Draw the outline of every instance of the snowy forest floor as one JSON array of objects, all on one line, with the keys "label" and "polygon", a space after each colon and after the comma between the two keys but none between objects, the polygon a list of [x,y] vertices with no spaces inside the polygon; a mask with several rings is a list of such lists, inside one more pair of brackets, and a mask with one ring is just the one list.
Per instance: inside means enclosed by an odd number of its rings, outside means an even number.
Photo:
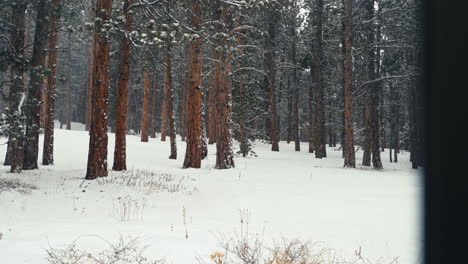
[{"label": "snowy forest floor", "polygon": [[[378,171],[368,168],[345,169],[339,148],[327,148],[328,158],[320,160],[306,152],[308,143],[301,143],[302,152],[294,152],[294,143],[280,142],[280,152],[270,152],[270,145],[257,142],[255,148],[258,157],[236,158],[236,168],[227,170],[215,170],[215,145],[209,145],[209,155],[202,163],[202,169],[181,169],[186,145],[178,139],[178,160],[169,160],[169,138],[163,143],[159,137],[143,144],[138,136],[127,136],[127,172],[110,172],[109,177],[102,180],[84,182],[89,140],[88,132],[55,129],[55,166],[40,166],[39,170],[24,172],[18,175],[8,173],[8,167],[0,167],[0,180],[29,184],[30,192],[0,189],[0,262],[7,264],[25,263],[46,264],[46,249],[65,247],[77,239],[78,246],[97,251],[106,246],[103,240],[114,241],[121,236],[140,237],[147,247],[146,256],[165,258],[167,263],[184,264],[197,263],[197,256],[211,264],[209,255],[219,250],[219,237],[235,237],[241,233],[262,234],[264,243],[269,245],[283,238],[310,241],[334,250],[337,256],[344,259],[351,259],[360,248],[363,255],[376,264],[380,258],[386,264],[398,256],[398,263],[408,264],[421,263],[422,241],[422,178],[419,171],[411,169],[408,153],[401,153],[399,163],[388,163],[388,149],[383,154],[384,170]],[[114,134],[109,133],[109,170],[112,166],[114,142]],[[3,162],[7,145],[1,144],[0,158]],[[363,151],[357,151],[358,165]]]}]

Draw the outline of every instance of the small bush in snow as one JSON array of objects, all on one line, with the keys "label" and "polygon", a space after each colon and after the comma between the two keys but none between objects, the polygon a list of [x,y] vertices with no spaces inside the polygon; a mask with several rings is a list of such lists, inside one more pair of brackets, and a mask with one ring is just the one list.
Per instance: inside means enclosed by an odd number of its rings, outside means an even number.
[{"label": "small bush in snow", "polygon": [[291,241],[283,240],[283,243],[277,244],[274,248],[270,250],[270,254],[269,258],[265,262],[265,264],[331,264],[336,263],[333,255],[330,250],[324,249],[319,247],[315,248],[309,243],[304,243],[299,240],[295,240]]},{"label": "small bush in snow", "polygon": [[190,194],[194,190],[190,190],[184,183],[189,178],[185,176],[176,175],[167,173],[159,173],[143,170],[130,170],[123,172],[114,172],[108,177],[98,179],[98,184],[102,185],[107,184],[112,184],[119,185],[136,188],[140,191],[148,193],[163,192],[165,191],[170,192],[180,192],[184,191]]},{"label": "small bush in snow", "polygon": [[147,248],[140,246],[138,238],[131,238],[125,239],[121,237],[116,243],[108,243],[109,247],[103,251],[96,253],[89,252],[78,248],[75,241],[64,249],[52,248],[46,251],[47,253],[47,261],[51,264],[161,264],[165,263],[164,259],[151,260],[143,256],[144,250]]},{"label": "small bush in snow", "polygon": [[37,186],[30,184],[24,183],[18,180],[14,179],[6,179],[0,178],[0,193],[4,191],[14,191],[18,192],[22,194],[30,194],[32,189],[33,190],[38,189]]},{"label": "small bush in snow", "polygon": [[[386,261],[382,258],[376,261],[372,261],[362,256],[361,250],[357,251],[353,260],[338,260],[333,250],[328,249],[320,246],[298,240],[283,240],[279,243],[275,243],[274,248],[267,249],[258,235],[242,240],[231,239],[228,243],[222,241],[221,246],[225,252],[224,254],[217,251],[210,256],[212,263],[217,264],[398,264],[398,257],[389,262]],[[198,260],[200,264],[206,263],[199,258]]]},{"label": "small bush in snow", "polygon": [[128,194],[127,196],[121,197],[114,199],[113,206],[113,215],[117,220],[122,222],[126,222],[134,220],[142,220],[144,211],[146,207],[146,197],[138,198],[134,198]]}]

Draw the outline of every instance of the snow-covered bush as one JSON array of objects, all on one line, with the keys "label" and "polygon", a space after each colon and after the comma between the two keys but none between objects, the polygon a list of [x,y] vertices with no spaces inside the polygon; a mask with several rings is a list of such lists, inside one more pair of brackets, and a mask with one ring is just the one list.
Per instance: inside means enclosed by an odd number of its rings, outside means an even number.
[{"label": "snow-covered bush", "polygon": [[90,252],[77,248],[76,241],[75,241],[64,249],[52,248],[47,250],[47,261],[51,264],[120,264],[161,264],[165,263],[164,259],[152,260],[142,256],[146,247],[142,247],[139,242],[138,238],[129,238],[125,239],[121,237],[116,243],[109,243],[109,247],[103,251],[96,253]]},{"label": "snow-covered bush", "polygon": [[[291,240],[283,239],[272,248],[268,248],[263,242],[257,234],[245,240],[237,240],[233,239],[228,242],[220,242],[224,253],[217,251],[210,255],[211,263],[218,264],[398,264],[398,258],[395,258],[391,261],[386,261],[382,258],[372,262],[370,259],[363,257],[361,249],[357,250],[352,260],[339,260],[336,256],[335,251],[316,244],[295,239]],[[199,264],[204,264],[206,263],[199,258]]]},{"label": "snow-covered bush", "polygon": [[265,262],[265,264],[331,264],[335,263],[335,259],[333,254],[330,250],[319,247],[315,247],[311,244],[307,242],[303,242],[299,240],[295,240],[291,241],[283,240],[281,243],[277,244],[274,248],[270,250],[270,254],[269,258]]},{"label": "snow-covered bush", "polygon": [[152,193],[167,192],[173,193],[174,192],[185,192],[190,194],[197,188],[190,188],[186,183],[191,181],[189,177],[167,173],[155,172],[144,170],[131,170],[123,172],[111,172],[112,174],[108,177],[98,179],[98,184],[102,185],[109,184],[121,185],[138,189],[141,192],[148,194]]}]

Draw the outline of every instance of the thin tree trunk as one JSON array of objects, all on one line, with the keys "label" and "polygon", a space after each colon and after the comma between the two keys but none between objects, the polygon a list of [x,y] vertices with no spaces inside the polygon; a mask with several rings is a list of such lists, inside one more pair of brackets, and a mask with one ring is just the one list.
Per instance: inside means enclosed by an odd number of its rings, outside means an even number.
[{"label": "thin tree trunk", "polygon": [[355,152],[354,148],[353,117],[353,106],[352,83],[353,70],[352,59],[352,17],[353,19],[352,10],[352,0],[344,0],[344,12],[345,10],[344,23],[345,46],[344,81],[345,79],[344,92],[344,100],[345,122],[344,120],[345,128],[345,145],[346,151],[344,165],[346,167],[350,167],[355,168]]},{"label": "thin tree trunk", "polygon": [[[235,166],[232,148],[231,122],[232,104],[232,85],[229,76],[232,70],[232,52],[230,49],[230,42],[223,39],[221,41],[223,49],[221,52],[221,62],[220,64],[221,68],[219,73],[220,79],[216,86],[217,108],[217,115],[218,119],[216,123],[219,127],[216,142],[216,146],[217,150],[216,155],[216,163],[215,167],[218,169],[227,169]],[[223,33],[227,33],[231,24],[231,15],[227,6],[223,6],[222,19],[224,27]]]},{"label": "thin tree trunk", "polygon": [[293,96],[292,96],[290,80],[289,76],[288,74],[287,81],[287,125],[287,144],[290,144],[292,137],[292,113],[292,102]]},{"label": "thin tree trunk", "polygon": [[[196,38],[190,44],[190,87],[188,87],[188,103],[187,107],[188,113],[187,146],[186,153],[183,165],[183,168],[201,168],[202,120],[202,90],[203,78],[202,73],[203,67],[202,38]],[[192,28],[197,31],[201,30],[202,18],[202,11],[199,0],[192,0]]]},{"label": "thin tree trunk", "polygon": [[[239,85],[239,97],[241,101],[240,108],[239,112],[240,112],[239,124],[240,128],[239,129],[239,133],[240,151],[245,158],[250,152],[250,148],[248,136],[248,132],[245,118],[247,110],[247,106],[246,101],[247,100],[246,89],[243,76],[240,76]],[[237,46],[243,45],[243,42],[241,34],[236,34],[236,42]],[[237,26],[240,27],[242,26],[242,17],[238,15],[236,19],[237,22]],[[240,59],[237,62],[237,69],[242,67]],[[240,48],[238,56],[240,57],[244,54]]]},{"label": "thin tree trunk", "polygon": [[165,75],[165,81],[164,85],[165,87],[164,91],[166,92],[165,97],[167,105],[167,119],[169,124],[170,149],[171,147],[169,159],[177,159],[176,131],[175,129],[174,110],[173,90],[172,63],[172,52],[171,47],[169,42],[168,44],[166,56]]},{"label": "thin tree trunk", "polygon": [[[6,161],[10,161],[11,165],[10,172],[15,173],[21,173],[23,168],[24,154],[23,148],[24,136],[24,130],[23,126],[24,112],[23,107],[26,94],[26,91],[24,83],[21,77],[23,77],[25,72],[24,65],[25,61],[15,61],[11,67],[12,79],[11,88],[9,94],[10,123],[11,129],[9,136],[9,141],[7,155],[10,153],[9,157],[6,157]],[[11,41],[15,53],[19,55],[24,54],[25,28],[25,13],[27,6],[25,2],[21,2],[14,6],[12,12],[12,23],[15,27],[15,29],[11,34]]]},{"label": "thin tree trunk", "polygon": [[316,32],[313,50],[315,54],[312,67],[312,80],[314,84],[313,87],[315,88],[314,95],[315,100],[314,127],[314,142],[315,158],[321,158],[326,157],[325,133],[326,133],[325,123],[324,102],[324,93],[322,73],[322,57],[323,51],[322,26],[323,0],[317,0],[317,5],[315,9],[316,27]]},{"label": "thin tree trunk", "polygon": [[[45,125],[47,112],[47,96],[48,82],[49,76],[47,76],[47,77],[43,79],[42,90],[41,97],[42,95],[42,101],[40,117],[40,128],[41,128],[45,129]],[[47,69],[50,69],[49,60],[49,55],[46,55],[44,64]],[[53,33],[51,31],[49,34],[48,45],[50,50],[50,43],[51,39],[50,35]]]},{"label": "thin tree trunk", "polygon": [[[390,109],[391,113],[390,124],[390,147],[394,149],[393,160],[395,163],[398,162],[399,142],[399,114],[400,116],[399,110],[400,112],[399,105],[399,94],[398,90],[394,87],[393,83],[389,83],[390,91]],[[390,154],[390,158],[393,155],[391,154]]]},{"label": "thin tree trunk", "polygon": [[[168,102],[167,93],[167,86],[164,81],[163,92],[162,110],[161,113],[161,141],[166,141],[167,128],[168,106],[167,107]],[[166,76],[165,79],[166,81]]]},{"label": "thin tree trunk", "polygon": [[295,151],[300,151],[300,127],[299,106],[300,102],[299,97],[299,85],[297,73],[297,50],[296,43],[297,39],[296,28],[296,22],[294,18],[291,29],[291,32],[293,37],[292,48],[292,52],[291,54],[292,58],[292,62],[294,66],[293,71],[293,110],[294,122],[293,120],[294,127],[294,131]]},{"label": "thin tree trunk", "polygon": [[[376,78],[375,65],[375,48],[373,47],[375,40],[375,29],[372,22],[367,23],[367,35],[368,63],[367,68],[369,81],[371,81],[367,86],[366,122],[366,126],[363,163],[364,166],[370,166],[371,153],[372,155],[372,164],[375,169],[379,169],[383,168],[380,156],[380,127],[378,107],[379,99],[379,91],[377,91],[377,87],[375,82],[372,82]],[[366,19],[370,20],[374,19],[374,0],[366,0],[365,5],[367,13]]]},{"label": "thin tree trunk", "polygon": [[210,77],[210,85],[208,93],[208,136],[209,140],[208,144],[212,144],[216,143],[216,115],[215,117],[216,109],[216,98],[215,73],[214,71]]},{"label": "thin tree trunk", "polygon": [[94,37],[91,41],[90,47],[89,68],[89,78],[88,76],[89,81],[88,86],[86,98],[86,118],[85,129],[86,131],[90,131],[91,116],[92,110],[92,88],[94,83],[93,79],[94,49]]},{"label": "thin tree trunk", "polygon": [[314,93],[312,85],[310,85],[309,88],[308,98],[309,118],[308,127],[309,147],[309,153],[314,153],[314,120],[315,122],[314,113],[314,102],[313,97],[314,99]]},{"label": "thin tree trunk", "polygon": [[[92,116],[92,91],[94,84],[93,74],[94,66],[94,56],[95,42],[95,38],[93,37],[90,42],[89,59],[89,78],[88,76],[89,81],[88,85],[86,101],[86,118],[85,129],[86,131],[90,131],[90,127]],[[92,6],[96,6],[95,1],[97,0],[92,0]],[[93,19],[95,18],[95,14],[91,11]]]},{"label": "thin tree trunk", "polygon": [[269,96],[269,102],[270,124],[270,139],[272,144],[271,151],[279,151],[279,142],[278,125],[277,121],[278,117],[277,111],[276,92],[276,83],[275,54],[275,36],[276,24],[277,20],[275,17],[277,16],[277,12],[275,9],[273,12],[274,14],[269,24],[267,44],[266,62],[267,72],[267,80]]},{"label": "thin tree trunk", "polygon": [[60,14],[59,9],[61,4],[59,0],[54,0],[51,12],[49,47],[48,66],[50,70],[50,74],[47,78],[47,86],[44,93],[46,96],[46,112],[44,115],[44,135],[43,150],[42,165],[50,165],[54,163],[53,148],[54,150],[54,130],[55,108],[55,93],[56,85],[57,65],[58,51],[56,51],[58,39],[58,30]]},{"label": "thin tree trunk", "polygon": [[153,78],[151,86],[152,93],[151,100],[151,113],[150,115],[151,119],[150,124],[150,138],[156,138],[156,134],[157,112],[157,102],[158,102],[157,98],[158,93],[157,89],[157,85],[156,72],[153,73]]},{"label": "thin tree trunk", "polygon": [[181,121],[182,125],[181,130],[181,140],[185,142],[187,134],[188,126],[188,103],[189,93],[191,82],[190,83],[191,74],[190,70],[191,68],[190,63],[191,59],[190,52],[191,48],[190,44],[185,45],[186,53],[186,61],[187,65],[184,74],[184,84],[182,98],[182,106]]},{"label": "thin tree trunk", "polygon": [[71,130],[72,113],[72,69],[71,71],[72,65],[72,55],[71,50],[72,52],[71,40],[72,36],[70,32],[69,36],[70,44],[67,51],[67,59],[68,63],[67,76],[67,87],[66,108],[66,112],[65,116],[66,122],[66,128],[67,130]]},{"label": "thin tree trunk", "polygon": [[151,75],[149,70],[148,69],[144,71],[144,87],[143,104],[142,109],[141,130],[141,142],[148,142],[149,136],[149,113],[150,109],[149,104],[150,104],[151,84]]},{"label": "thin tree trunk", "polygon": [[26,127],[26,136],[24,144],[24,160],[23,169],[27,170],[38,169],[38,164],[39,138],[41,101],[42,97],[43,71],[45,68],[45,49],[47,45],[49,26],[49,15],[50,3],[46,0],[42,0],[38,3],[37,10],[36,24],[33,49],[31,61],[30,82],[27,100]]},{"label": "thin tree trunk", "polygon": [[[128,101],[128,94],[129,80],[131,61],[130,57],[131,45],[130,41],[126,36],[122,36],[121,39],[122,45],[120,57],[118,84],[116,114],[116,126],[115,139],[114,158],[112,170],[119,171],[126,170],[126,139],[127,123]],[[131,32],[133,19],[132,15],[128,11],[128,7],[133,4],[133,0],[125,0],[124,3],[125,25],[125,32]]]},{"label": "thin tree trunk", "polygon": [[[107,152],[108,138],[107,134],[108,118],[108,104],[107,104],[109,89],[109,71],[108,71],[110,55],[110,43],[106,35],[101,33],[102,25],[96,20],[95,43],[94,55],[95,61],[93,71],[94,80],[92,96],[92,111],[88,160],[86,176],[87,181],[100,177],[104,177],[108,175],[107,164]],[[109,20],[112,9],[112,0],[98,0],[96,6],[96,10],[101,10],[95,14],[102,21]]]}]

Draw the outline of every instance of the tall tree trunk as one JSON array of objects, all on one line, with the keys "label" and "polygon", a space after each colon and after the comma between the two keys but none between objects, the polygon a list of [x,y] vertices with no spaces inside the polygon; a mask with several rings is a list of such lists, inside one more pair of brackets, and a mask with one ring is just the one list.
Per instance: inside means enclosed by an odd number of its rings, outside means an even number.
[{"label": "tall tree trunk", "polygon": [[312,85],[309,86],[308,99],[308,108],[309,112],[308,119],[308,127],[309,147],[309,153],[314,153],[314,148],[315,144],[314,143],[314,124],[315,120],[314,115],[315,115],[314,110],[315,109],[314,104],[314,90]]},{"label": "tall tree trunk", "polygon": [[[161,141],[166,141],[167,128],[168,106],[167,107],[168,101],[167,103],[168,98],[166,97],[167,95],[167,86],[164,81],[163,92],[162,110],[161,113]],[[166,76],[165,79],[166,81]]]},{"label": "tall tree trunk", "polygon": [[270,138],[272,145],[271,151],[279,151],[279,142],[278,125],[277,121],[278,117],[277,111],[276,92],[276,83],[275,54],[275,41],[277,17],[278,15],[276,10],[273,10],[273,16],[270,21],[268,29],[267,47],[266,58],[267,76],[267,81],[269,96],[269,102],[270,124]]},{"label": "tall tree trunk", "polygon": [[[89,70],[88,85],[86,101],[86,118],[85,129],[86,131],[90,131],[90,127],[92,116],[92,91],[94,84],[94,78],[93,74],[94,68],[94,55],[95,43],[95,39],[93,36],[90,42],[89,59]],[[97,0],[92,0],[91,4],[92,6],[96,6],[95,1]],[[95,19],[95,14],[96,13],[92,12],[91,16]]]},{"label": "tall tree trunk", "polygon": [[151,82],[151,76],[150,72],[147,68],[144,72],[144,87],[143,104],[142,109],[141,130],[141,142],[148,142],[149,136],[149,116],[150,106]]},{"label": "tall tree trunk", "polygon": [[321,158],[326,157],[325,133],[326,133],[325,123],[324,102],[324,93],[322,73],[322,68],[323,40],[322,38],[323,34],[322,26],[323,0],[317,0],[317,4],[315,9],[314,16],[316,20],[316,32],[313,51],[315,55],[312,64],[312,75],[313,87],[315,88],[314,95],[315,110],[314,117],[314,142],[315,158]]},{"label": "tall tree trunk", "polygon": [[[412,168],[416,169],[420,166],[424,166],[424,131],[423,133],[424,125],[424,117],[423,113],[424,107],[422,100],[423,95],[422,93],[424,88],[421,75],[411,78],[409,89],[409,95],[408,106],[410,130],[410,153],[411,151],[410,160],[412,163]],[[410,51],[409,53],[411,57],[411,62],[415,68],[421,67],[422,59],[422,53],[419,49],[415,51]]]},{"label": "tall tree trunk", "polygon": [[157,87],[156,70],[153,74],[153,77],[151,87],[152,94],[151,97],[151,110],[150,118],[151,116],[150,125],[150,138],[156,138],[156,133],[157,113],[157,105],[158,99],[157,101],[158,95]]},{"label": "tall tree trunk", "polygon": [[66,107],[65,116],[66,124],[66,128],[67,130],[71,130],[72,113],[72,69],[71,71],[72,65],[72,44],[71,46],[72,40],[71,41],[72,35],[73,34],[69,33],[69,37],[70,43],[68,47],[67,54],[68,67],[67,70],[67,82],[66,86],[67,86]]},{"label": "tall tree trunk", "polygon": [[[400,112],[399,105],[399,94],[398,90],[394,87],[393,83],[390,82],[389,86],[390,88],[390,110],[391,114],[390,121],[390,147],[394,149],[394,156],[393,160],[395,163],[398,162],[399,134],[399,114],[400,116],[399,110]],[[392,154],[390,154],[391,158]]]},{"label": "tall tree trunk", "polygon": [[173,96],[174,98],[173,88],[172,65],[172,52],[171,45],[169,42],[168,44],[166,56],[165,75],[164,91],[166,92],[165,97],[167,105],[167,120],[169,124],[170,150],[170,154],[169,159],[177,159],[177,154],[176,135],[174,115],[174,101]]},{"label": "tall tree trunk", "polygon": [[186,138],[188,127],[188,102],[190,86],[191,85],[190,78],[191,74],[190,70],[191,68],[190,63],[191,59],[190,53],[191,47],[190,43],[185,46],[186,65],[184,73],[184,81],[182,91],[183,91],[181,100],[182,106],[181,121],[182,125],[181,130],[181,140],[185,142]]},{"label": "tall tree trunk", "polygon": [[[12,79],[11,88],[9,94],[9,100],[10,122],[11,130],[9,136],[9,142],[8,146],[10,155],[6,161],[10,160],[11,166],[10,171],[13,173],[21,173],[23,168],[24,154],[23,148],[24,136],[24,130],[23,126],[24,112],[23,108],[26,95],[25,85],[24,84],[23,79],[25,71],[24,65],[26,61],[16,60],[11,67]],[[28,5],[22,1],[13,6],[12,15],[12,23],[15,27],[15,29],[11,34],[11,42],[15,53],[19,56],[25,52],[24,48],[25,34],[25,12]]]},{"label": "tall tree trunk", "polygon": [[[221,52],[221,60],[220,79],[216,86],[217,108],[217,115],[218,119],[216,123],[219,127],[216,142],[216,146],[217,150],[216,155],[216,163],[215,167],[218,169],[227,169],[235,166],[232,148],[231,121],[232,105],[232,87],[231,80],[229,79],[232,69],[232,52],[230,49],[232,44],[227,40],[223,39],[221,41],[223,49]],[[231,15],[227,6],[225,5],[222,12],[222,20],[224,27],[223,31],[226,35],[230,29],[231,21]]]},{"label": "tall tree trunk", "polygon": [[375,81],[376,77],[375,60],[375,48],[373,47],[375,40],[375,30],[372,19],[374,19],[374,0],[366,0],[365,7],[367,14],[366,19],[372,22],[367,23],[367,47],[368,51],[367,66],[368,76],[369,82],[367,86],[366,122],[365,141],[364,147],[363,166],[370,166],[370,159],[372,153],[372,164],[375,169],[379,169],[383,168],[380,156],[380,127],[378,106],[379,100],[379,91],[377,91],[377,86]]},{"label": "tall tree trunk", "polygon": [[[425,87],[423,81],[423,76],[419,71],[418,74],[414,79],[415,82],[412,88],[415,96],[413,109],[416,121],[415,124],[415,137],[416,135],[415,144],[415,158],[416,158],[413,162],[413,168],[420,166],[425,166],[425,127],[425,118],[424,113],[425,109],[424,100],[424,91]],[[423,50],[419,48],[414,51],[415,63],[414,67],[417,69],[421,68],[424,62]]]},{"label": "tall tree trunk", "polygon": [[58,51],[56,50],[58,41],[58,30],[60,14],[59,12],[61,3],[61,0],[54,0],[52,5],[51,14],[49,44],[48,66],[50,70],[50,74],[47,78],[47,86],[44,94],[46,95],[46,110],[44,124],[44,135],[43,150],[42,165],[50,165],[54,163],[53,151],[54,147],[54,130],[55,108],[55,93],[56,85],[57,65]]},{"label": "tall tree trunk", "polygon": [[50,4],[48,0],[41,0],[37,6],[37,12],[33,51],[31,61],[30,84],[27,99],[26,128],[26,136],[24,144],[24,160],[23,169],[27,170],[38,169],[39,136],[39,130],[40,114],[42,94],[43,74],[45,67],[45,49],[47,45],[49,26],[49,14]]},{"label": "tall tree trunk", "polygon": [[[250,152],[250,146],[248,137],[248,133],[246,121],[247,105],[246,101],[247,101],[246,89],[245,84],[244,77],[240,75],[239,86],[239,97],[241,101],[239,110],[240,114],[239,123],[240,128],[239,129],[239,133],[240,151],[245,158]],[[236,34],[236,43],[238,47],[243,45],[242,34]],[[242,22],[242,16],[237,16],[236,20],[237,22],[237,27],[241,27],[243,23]],[[239,69],[242,67],[240,59],[237,62],[237,68]],[[243,55],[242,49],[239,49],[238,57],[242,57]]]},{"label": "tall tree trunk", "polygon": [[86,131],[90,131],[91,118],[92,112],[92,88],[94,83],[93,79],[94,51],[95,41],[93,36],[90,46],[89,68],[89,75],[88,79],[89,79],[86,97],[86,118],[85,129]]},{"label": "tall tree trunk", "polygon": [[287,81],[287,144],[290,144],[290,142],[292,138],[292,114],[292,107],[293,109],[292,102],[293,96],[292,96],[290,79],[288,74]]},{"label": "tall tree trunk", "polygon": [[[131,42],[124,34],[121,38],[122,47],[120,57],[118,84],[116,114],[116,128],[115,139],[114,158],[112,170],[119,171],[126,170],[126,139],[127,123],[128,101],[128,94],[129,80],[131,61]],[[131,32],[132,28],[133,17],[128,11],[128,7],[133,4],[133,0],[125,0],[124,3],[125,25],[125,32]]]},{"label": "tall tree trunk", "polygon": [[[188,113],[187,146],[186,153],[183,165],[183,168],[201,168],[201,163],[202,125],[202,93],[203,77],[202,75],[203,65],[202,40],[200,37],[190,42],[190,87],[188,87],[188,103],[187,107]],[[202,18],[202,12],[200,0],[192,0],[192,28],[197,31],[201,30]]]},{"label": "tall tree trunk", "polygon": [[[40,117],[40,128],[41,128],[45,129],[45,125],[47,112],[47,96],[48,82],[49,76],[47,76],[47,77],[43,79],[42,89],[41,98],[42,96],[42,101]],[[50,69],[49,60],[49,55],[46,55],[44,64],[46,69]],[[48,45],[50,50],[50,44],[52,31],[49,34]]]},{"label": "tall tree trunk", "polygon": [[[346,29],[345,18],[344,20],[345,15],[344,0],[341,0],[343,5],[342,14],[343,17],[341,22],[342,30],[343,33],[341,37],[341,45],[342,43],[341,52],[342,58],[341,62],[342,76],[341,81],[342,87],[342,91],[341,95],[343,105],[344,107],[345,103],[345,99],[346,79],[345,73],[346,65],[345,67],[346,50],[345,33]],[[345,110],[343,106],[343,109],[341,116],[341,122],[342,124],[340,138],[340,143],[342,151],[342,159],[346,159],[345,135],[346,133],[346,125]]]},{"label": "tall tree trunk", "polygon": [[100,33],[103,28],[103,24],[99,21],[106,21],[110,19],[112,8],[112,0],[98,0],[96,6],[96,10],[100,10],[95,15],[101,19],[95,22],[96,31],[95,32],[95,45],[94,56],[95,60],[93,72],[94,80],[92,96],[92,119],[90,131],[90,138],[86,179],[91,180],[100,177],[104,177],[108,175],[107,164],[107,152],[108,138],[107,134],[108,118],[108,104],[107,104],[109,89],[109,71],[108,71],[110,55],[110,43],[105,33]]},{"label": "tall tree trunk", "polygon": [[300,127],[299,106],[300,102],[299,97],[299,85],[297,73],[297,50],[296,43],[297,39],[296,26],[296,21],[294,17],[292,25],[291,32],[293,37],[292,48],[291,57],[292,55],[292,62],[294,66],[293,71],[293,117],[294,131],[295,151],[300,151]]},{"label": "tall tree trunk", "polygon": [[214,144],[216,141],[216,115],[215,117],[216,109],[216,99],[215,72],[213,72],[210,77],[210,85],[208,93],[208,124],[207,135],[209,139],[208,144]]},{"label": "tall tree trunk", "polygon": [[352,12],[352,0],[343,0],[344,4],[344,10],[345,12],[344,21],[345,49],[345,53],[344,74],[345,78],[344,95],[344,110],[345,122],[344,120],[345,128],[345,145],[346,151],[344,165],[346,167],[350,167],[355,168],[355,152],[354,148],[353,117],[353,106],[352,83],[353,70],[352,61],[352,21],[353,17]]}]

